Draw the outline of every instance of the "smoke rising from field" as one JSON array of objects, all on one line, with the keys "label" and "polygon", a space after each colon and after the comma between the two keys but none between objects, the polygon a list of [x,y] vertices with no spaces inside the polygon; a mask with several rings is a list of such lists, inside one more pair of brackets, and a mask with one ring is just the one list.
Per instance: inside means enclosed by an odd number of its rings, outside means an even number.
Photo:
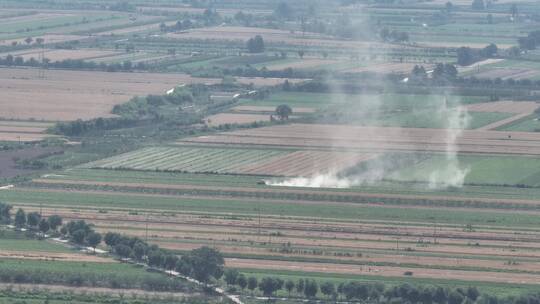
[{"label": "smoke rising from field", "polygon": [[[426,103],[411,101],[390,101],[384,97],[384,93],[397,92],[395,82],[379,74],[366,77],[367,85],[361,79],[357,86],[363,91],[352,100],[343,93],[348,91],[346,81],[338,79],[327,79],[332,86],[332,105],[322,111],[326,115],[319,123],[345,124],[386,127],[413,126],[423,125],[422,119],[428,120],[424,127],[428,128],[433,121],[441,128],[441,135],[436,139],[439,144],[443,142],[445,146],[443,160],[415,180],[418,186],[433,189],[456,187],[462,187],[470,168],[461,166],[457,152],[457,142],[464,129],[468,128],[470,117],[465,109],[454,95],[450,106],[448,100],[449,94],[432,93]],[[369,152],[381,153],[378,157],[356,166],[356,170],[348,170],[344,172],[334,168],[310,176],[296,177],[286,179],[265,181],[270,185],[300,187],[347,188],[371,184],[386,180],[401,180],[410,181],[410,176],[399,176],[400,170],[428,160],[432,155],[429,144],[418,143],[414,152],[396,153],[381,149]],[[384,53],[391,48],[372,48],[359,49],[351,58],[356,58],[363,64],[369,65],[380,59],[387,62],[394,54]],[[379,138],[380,134],[374,129],[343,128],[339,134],[323,134],[333,139],[335,151],[339,151],[344,138],[360,137],[353,132],[362,132],[365,138],[366,132],[372,132],[368,138]],[[398,129],[402,138],[412,136],[404,129]],[[360,26],[357,31],[368,33],[374,30]],[[409,83],[410,78],[403,75],[402,84]],[[340,157],[339,152],[335,152],[336,160]],[[427,85],[421,89],[428,89]],[[416,142],[412,138],[410,143]],[[384,65],[381,70],[385,70]]]},{"label": "smoke rising from field", "polygon": [[433,189],[453,187],[462,187],[464,183],[465,178],[470,171],[470,167],[462,167],[459,162],[457,155],[457,140],[463,131],[469,126],[470,117],[466,109],[460,105],[452,110],[448,110],[446,102],[444,106],[441,110],[446,113],[446,122],[447,124],[445,130],[446,135],[445,139],[446,145],[446,151],[445,155],[446,163],[442,168],[435,169],[429,176],[429,187]]},{"label": "smoke rising from field", "polygon": [[[417,152],[405,153],[395,153],[381,152],[380,156],[362,164],[362,170],[350,170],[342,172],[333,169],[311,176],[297,177],[279,180],[275,179],[266,181],[268,185],[281,186],[317,188],[348,188],[356,186],[369,185],[386,179],[407,180],[409,176],[401,176],[396,172],[401,168],[410,166],[422,161],[426,161],[429,157],[428,153],[429,147],[417,146]],[[470,168],[462,166],[458,158],[457,140],[465,129],[469,126],[470,117],[465,107],[458,105],[448,106],[447,97],[438,96],[432,96],[430,112],[429,113],[433,120],[440,122],[442,140],[446,146],[443,156],[444,161],[440,162],[424,175],[418,178],[419,186],[424,185],[431,189],[442,189],[452,187],[462,187]],[[350,117],[346,120],[358,125],[367,120],[369,125],[382,125],[385,108],[379,97],[366,95],[355,101],[356,105],[352,106],[342,100],[338,101],[348,105],[344,109]],[[340,141],[340,133],[335,136],[335,145],[339,147]],[[403,137],[410,136],[405,132],[401,132]],[[353,128],[349,131],[345,128],[345,132],[355,132]],[[414,113],[419,109],[409,109]],[[335,157],[339,159],[339,153],[335,153]],[[339,94],[336,98],[343,99]],[[356,134],[346,134],[352,137]],[[374,137],[378,134],[369,134]]]}]

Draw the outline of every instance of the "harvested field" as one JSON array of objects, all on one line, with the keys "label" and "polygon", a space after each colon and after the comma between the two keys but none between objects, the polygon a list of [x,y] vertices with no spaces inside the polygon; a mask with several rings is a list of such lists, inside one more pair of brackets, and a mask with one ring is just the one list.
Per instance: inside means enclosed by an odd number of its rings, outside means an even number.
[{"label": "harvested field", "polygon": [[392,48],[390,44],[371,42],[352,41],[335,39],[333,37],[312,33],[307,33],[302,37],[302,32],[292,33],[289,31],[249,27],[220,26],[222,27],[216,27],[202,28],[176,33],[169,33],[167,36],[174,39],[185,40],[205,40],[228,41],[238,41],[244,42],[256,35],[261,35],[266,43],[284,43],[294,45],[328,47],[353,49],[384,48]]},{"label": "harvested field", "polygon": [[524,113],[529,114],[534,112],[540,105],[539,103],[535,102],[526,102],[522,101],[518,102],[510,101],[498,101],[496,102],[491,102],[471,104],[465,106],[468,111],[475,112],[496,112],[511,113],[520,114]]},{"label": "harvested field", "polygon": [[206,118],[207,124],[210,126],[217,126],[227,124],[247,124],[255,122],[259,122],[270,121],[270,115],[254,114],[247,114],[225,113],[219,113]]},{"label": "harvested field", "polygon": [[[49,59],[52,62],[65,60],[69,59],[74,60],[85,60],[109,56],[112,56],[119,53],[114,51],[100,50],[91,49],[67,50],[62,50],[48,49],[43,52],[45,58]],[[33,58],[37,60],[40,58],[41,50],[25,50],[22,51],[7,53],[0,54],[0,57],[4,57],[10,54],[16,57],[18,56],[22,57],[25,61]]]},{"label": "harvested field", "polygon": [[[366,151],[390,151],[394,150],[409,151],[426,151],[445,152],[448,148],[447,139],[449,135],[447,130],[439,129],[364,127],[332,125],[318,125],[295,124],[284,126],[275,126],[249,130],[236,131],[183,140],[182,142],[216,144],[236,144],[270,146],[281,146],[321,148],[339,148]],[[540,155],[540,134],[524,132],[513,132],[470,130],[464,130],[457,139],[455,150],[459,152]]]},{"label": "harvested field", "polygon": [[273,78],[253,77],[236,77],[236,81],[239,83],[248,85],[252,84],[256,86],[274,86],[281,85],[287,80],[292,84],[296,84],[307,80],[308,79],[303,79],[281,78]]},{"label": "harvested field", "polygon": [[0,121],[0,141],[19,141],[23,142],[28,141],[36,141],[52,135],[45,134],[47,129],[54,124],[44,123],[29,122],[19,121]]},{"label": "harvested field", "polygon": [[480,78],[492,78],[490,79],[501,78],[502,80],[506,80],[511,78],[517,80],[534,78],[540,75],[540,70],[521,68],[493,68],[474,74],[475,77]]},{"label": "harvested field", "polygon": [[[416,64],[417,63],[380,63],[378,64],[369,65],[364,67],[359,67],[348,69],[343,70],[343,72],[354,73],[368,72],[385,73],[410,73]],[[432,68],[431,64],[424,67],[428,70]]]},{"label": "harvested field", "polygon": [[[88,37],[86,36],[71,35],[53,34],[50,34],[46,35],[41,35],[33,37],[31,38],[35,39],[40,38],[44,39],[44,44],[50,44],[64,42],[79,40],[88,39]],[[14,39],[0,40],[0,45],[10,45],[14,42],[17,42],[18,44],[22,44],[26,43],[23,41],[27,38],[16,38],[18,39]]]},{"label": "harvested field", "polygon": [[[182,83],[215,83],[220,81],[213,79],[195,78],[182,74],[121,73],[114,73],[85,71],[46,70],[44,78],[39,78],[37,69],[0,69],[0,107],[2,107],[1,118],[20,119],[32,119],[52,121],[63,121],[79,119],[89,119],[97,117],[111,116],[110,111],[114,105],[126,102],[135,95],[162,94],[167,90]],[[17,103],[11,102],[18,99]]]},{"label": "harvested field", "polygon": [[290,62],[284,63],[277,63],[273,65],[271,61],[267,66],[268,70],[283,70],[288,68],[299,69],[317,68],[317,67],[335,64],[337,64],[341,62],[336,60],[321,59],[307,58],[297,61]]},{"label": "harvested field", "polygon": [[15,251],[9,250],[3,251],[0,252],[0,259],[11,258],[11,259],[36,260],[59,261],[71,261],[90,262],[109,263],[112,261],[109,259],[93,255],[83,255],[79,253],[62,253],[40,252]]},{"label": "harvested field", "polygon": [[231,267],[257,269],[274,269],[309,272],[319,272],[346,274],[365,275],[399,277],[407,277],[403,274],[407,271],[413,271],[414,277],[421,278],[429,278],[448,279],[466,281],[507,283],[516,284],[538,284],[540,281],[540,275],[532,274],[505,273],[504,275],[493,275],[493,272],[471,271],[448,270],[442,271],[439,269],[422,269],[406,267],[392,267],[376,266],[368,267],[363,265],[359,266],[353,265],[340,265],[324,263],[289,262],[275,261],[267,261],[244,259],[227,259],[227,264]]},{"label": "harvested field", "polygon": [[[276,107],[266,106],[237,106],[231,109],[233,110],[231,111],[240,113],[245,112],[263,112],[271,114],[275,113],[275,111]],[[293,109],[293,113],[302,114],[310,113],[314,113],[317,109],[306,107],[294,107]]]}]

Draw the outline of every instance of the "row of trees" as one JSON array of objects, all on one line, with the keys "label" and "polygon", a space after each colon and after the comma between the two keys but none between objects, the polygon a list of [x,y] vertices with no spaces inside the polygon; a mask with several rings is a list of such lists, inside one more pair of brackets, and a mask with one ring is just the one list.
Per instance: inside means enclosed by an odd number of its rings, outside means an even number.
[{"label": "row of trees", "polygon": [[[89,246],[95,249],[103,240],[112,252],[125,259],[130,259],[147,264],[152,267],[160,268],[171,271],[176,271],[184,275],[192,277],[202,282],[207,283],[212,280],[220,280],[224,270],[224,259],[221,253],[215,249],[208,247],[202,247],[191,251],[179,257],[175,254],[160,248],[156,245],[151,245],[137,237],[131,237],[112,232],[108,232],[103,239],[101,234],[94,231],[93,225],[81,220],[67,222],[60,230],[61,235],[78,245]],[[44,219],[38,212],[25,213],[24,209],[18,209],[14,218],[15,226],[20,229],[25,228],[45,233],[51,230],[58,232],[58,228],[62,225],[62,218],[56,214]],[[11,223],[11,205],[0,202],[0,218],[3,223]]]},{"label": "row of trees", "polygon": [[220,252],[210,247],[202,247],[191,251],[179,257],[175,254],[160,248],[156,245],[150,245],[144,241],[136,237],[131,237],[110,232],[103,237],[105,242],[112,252],[125,259],[132,259],[138,262],[145,263],[152,267],[161,268],[170,271],[176,271],[184,275],[192,277],[202,282],[207,283],[211,281],[220,279],[223,274],[224,263],[224,259]]},{"label": "row of trees", "polygon": [[15,57],[10,54],[0,59],[0,65],[9,66],[18,66],[41,67],[51,68],[87,70],[98,70],[110,72],[141,70],[148,70],[149,66],[143,62],[139,62],[135,64],[128,60],[121,63],[113,63],[107,64],[102,62],[98,64],[92,61],[87,61],[79,59],[66,59],[64,60],[51,62],[48,58],[44,58],[42,63],[32,57],[27,60],[20,56]]},{"label": "row of trees", "polygon": [[[24,209],[18,209],[14,217],[13,221],[16,228],[21,229],[28,229],[32,231],[38,231],[44,234],[50,231],[57,232],[58,227],[62,226],[62,218],[57,215],[52,215],[46,218],[41,215],[40,213],[36,212],[25,213]],[[4,206],[4,208],[7,212],[3,218],[6,222],[11,223],[11,216],[9,212],[12,208],[10,205],[0,203],[0,206]]]},{"label": "row of trees", "polygon": [[540,46],[540,30],[536,30],[536,31],[531,32],[526,36],[528,37],[522,37],[518,38],[519,47],[524,50],[533,50]]},{"label": "row of trees", "polygon": [[375,301],[379,303],[385,303],[391,300],[394,303],[402,302],[419,303],[438,303],[461,304],[465,301],[470,302],[474,302],[481,296],[476,287],[449,289],[438,287],[429,286],[421,287],[416,287],[409,284],[404,284],[389,288],[381,283],[370,283],[351,281],[337,284],[331,281],[319,283],[311,279],[300,279],[296,281],[290,280],[285,281],[278,277],[266,277],[259,280],[254,277],[248,277],[234,269],[226,269],[224,276],[224,280],[231,289],[238,287],[242,291],[248,289],[253,294],[255,290],[259,290],[265,297],[273,297],[277,292],[282,290],[287,292],[289,296],[312,298],[316,297],[319,293],[329,299],[338,300]]},{"label": "row of trees", "polygon": [[457,64],[464,66],[469,65],[481,60],[488,58],[492,58],[496,56],[498,52],[498,47],[494,44],[490,44],[482,49],[473,49],[469,47],[461,47],[457,49]]},{"label": "row of trees", "polygon": [[388,28],[384,28],[380,31],[379,35],[382,40],[386,42],[405,42],[409,41],[409,34],[405,32],[402,32],[395,30],[390,31]]}]

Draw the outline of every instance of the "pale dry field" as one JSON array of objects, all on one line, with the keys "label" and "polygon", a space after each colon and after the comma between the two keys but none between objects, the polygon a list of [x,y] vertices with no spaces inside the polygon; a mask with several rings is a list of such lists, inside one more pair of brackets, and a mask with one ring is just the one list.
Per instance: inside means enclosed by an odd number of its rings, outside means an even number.
[{"label": "pale dry field", "polygon": [[[46,44],[64,42],[79,40],[86,39],[89,37],[87,36],[70,35],[58,34],[48,34],[46,35],[42,35],[31,37],[35,40],[34,41],[38,38],[40,38],[44,39],[44,44]],[[0,40],[0,45],[10,45],[13,43],[11,42],[16,42],[20,44],[25,44],[24,40],[27,38],[25,37],[26,38],[8,39],[4,40]]]},{"label": "pale dry field", "polygon": [[[107,50],[85,49],[70,50],[52,49],[45,49],[43,53],[43,57],[48,59],[52,62],[66,60],[66,59],[77,60],[83,60],[104,57],[120,54],[119,52],[111,51]],[[41,50],[37,49],[33,49],[31,50],[26,50],[14,52],[6,53],[1,53],[0,57],[4,57],[10,54],[15,57],[21,56],[25,61],[33,58],[39,61]]]},{"label": "pale dry field", "polygon": [[212,27],[195,29],[176,33],[170,33],[165,36],[178,40],[186,39],[229,41],[240,41],[244,42],[256,35],[261,35],[266,42],[271,43],[282,43],[294,45],[309,46],[315,46],[354,49],[367,49],[372,48],[376,49],[393,48],[396,46],[387,44],[369,41],[353,41],[337,39],[330,36],[325,36],[320,34],[306,33],[303,36],[301,32],[293,32],[281,30],[250,27],[221,26],[216,27]]},{"label": "pale dry field", "polygon": [[269,115],[255,114],[247,114],[225,113],[220,113],[218,114],[212,115],[206,118],[206,123],[210,126],[218,126],[228,124],[247,124],[255,122],[271,121]]},{"label": "pale dry field", "polygon": [[43,78],[39,78],[37,69],[9,69],[0,69],[0,97],[1,117],[12,119],[32,119],[50,121],[66,121],[78,119],[89,119],[99,117],[109,117],[113,106],[117,104],[125,103],[134,96],[145,96],[149,94],[164,94],[167,90],[184,83],[219,83],[217,79],[193,78],[184,74],[123,73],[119,72],[115,73],[88,71],[45,70]]},{"label": "pale dry field", "polygon": [[[275,113],[276,107],[266,106],[247,106],[243,105],[245,106],[237,106],[233,108],[232,109],[233,112],[240,112],[238,113],[247,112],[256,112]],[[301,114],[308,113],[313,113],[316,111],[314,108],[304,107],[294,107],[293,109],[293,113],[303,113]]]},{"label": "pale dry field", "polygon": [[494,102],[489,102],[473,104],[467,105],[465,106],[468,111],[475,112],[496,112],[509,113],[520,114],[524,113],[528,114],[533,113],[539,106],[540,108],[540,103],[535,102],[519,101],[518,102],[512,101],[498,101]]}]

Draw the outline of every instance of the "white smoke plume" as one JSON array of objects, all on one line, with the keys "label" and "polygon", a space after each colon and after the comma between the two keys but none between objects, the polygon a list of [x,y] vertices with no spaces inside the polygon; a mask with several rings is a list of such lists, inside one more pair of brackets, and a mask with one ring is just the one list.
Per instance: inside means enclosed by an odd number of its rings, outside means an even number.
[{"label": "white smoke plume", "polygon": [[468,127],[470,119],[467,110],[463,106],[459,105],[455,109],[448,110],[446,103],[445,105],[438,114],[445,115],[447,124],[445,130],[446,151],[445,156],[446,161],[444,167],[438,168],[429,175],[429,187],[433,189],[455,187],[462,187],[467,174],[471,171],[469,167],[461,167],[457,154],[457,140],[464,130]]}]

